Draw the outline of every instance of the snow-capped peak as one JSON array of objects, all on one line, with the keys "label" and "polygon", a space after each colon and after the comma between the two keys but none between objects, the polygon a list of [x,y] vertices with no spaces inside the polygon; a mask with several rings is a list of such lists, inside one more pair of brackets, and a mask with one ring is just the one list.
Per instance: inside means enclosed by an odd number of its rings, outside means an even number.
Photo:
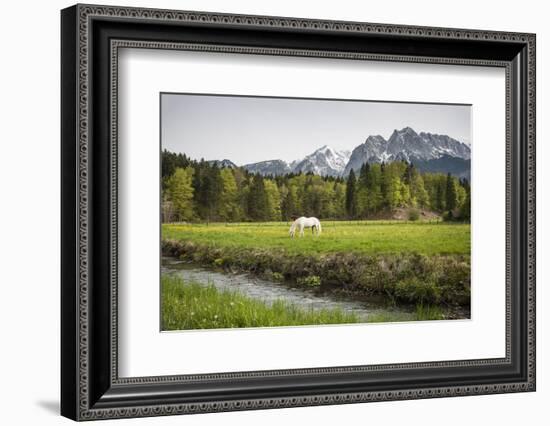
[{"label": "snow-capped peak", "polygon": [[446,135],[441,135],[422,132],[418,133],[412,128],[407,126],[399,130],[395,129],[387,141],[381,136],[369,136],[364,143],[355,148],[352,153],[349,161],[344,171],[344,175],[348,175],[351,170],[357,171],[366,162],[384,162],[401,160],[412,161],[430,161],[439,159],[445,156],[465,160],[470,160],[470,147],[463,143]]},{"label": "snow-capped peak", "polygon": [[388,162],[405,160],[417,164],[434,161],[459,164],[462,168],[469,166],[470,155],[471,155],[469,146],[449,136],[423,132],[418,133],[409,126],[399,129],[395,129],[387,140],[382,135],[369,135],[362,144],[355,147],[352,152],[336,150],[326,144],[322,146],[303,158],[288,163],[282,160],[273,160],[244,165],[243,167],[253,173],[259,173],[265,175],[281,175],[287,173],[312,173],[325,176],[347,176],[352,169],[357,172],[365,162],[374,163]]},{"label": "snow-capped peak", "polygon": [[336,176],[341,175],[349,159],[350,154],[349,151],[339,151],[335,150],[328,145],[324,145],[316,150],[311,154],[307,155],[304,159],[297,161],[292,164],[293,172],[300,172],[304,173],[313,172],[314,174]]}]

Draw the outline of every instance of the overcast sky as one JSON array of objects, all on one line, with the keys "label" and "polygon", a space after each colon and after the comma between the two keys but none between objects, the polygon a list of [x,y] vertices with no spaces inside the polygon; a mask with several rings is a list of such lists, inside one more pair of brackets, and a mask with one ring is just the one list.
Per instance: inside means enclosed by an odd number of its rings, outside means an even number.
[{"label": "overcast sky", "polygon": [[337,150],[352,150],[370,135],[380,135],[388,139],[393,131],[408,126],[415,130],[448,135],[470,146],[471,118],[471,107],[467,105],[457,105],[327,100],[178,94],[161,94],[161,147],[170,151],[184,153],[194,159],[217,160],[228,159],[240,166],[248,163],[276,159],[290,161],[304,157],[325,144]]}]

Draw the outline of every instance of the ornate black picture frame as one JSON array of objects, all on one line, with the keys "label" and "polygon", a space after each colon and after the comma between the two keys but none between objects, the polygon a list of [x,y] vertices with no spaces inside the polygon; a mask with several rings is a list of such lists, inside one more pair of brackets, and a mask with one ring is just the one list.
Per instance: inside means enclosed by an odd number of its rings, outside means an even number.
[{"label": "ornate black picture frame", "polygon": [[[256,409],[528,391],[535,391],[535,34],[531,34],[301,19],[83,5],[76,5],[61,11],[62,89],[61,151],[62,179],[61,386],[61,414],[75,420],[84,420]],[[506,71],[506,245],[506,354],[505,358],[421,363],[350,366],[328,366],[321,368],[171,376],[123,378],[118,377],[117,328],[117,55],[119,47],[174,49],[289,56],[503,67]]]}]

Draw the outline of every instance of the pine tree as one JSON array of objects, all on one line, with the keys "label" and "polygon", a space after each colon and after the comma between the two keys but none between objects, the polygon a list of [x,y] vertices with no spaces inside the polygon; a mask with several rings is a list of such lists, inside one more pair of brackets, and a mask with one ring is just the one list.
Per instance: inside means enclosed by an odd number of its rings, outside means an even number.
[{"label": "pine tree", "polygon": [[194,170],[190,167],[184,168],[176,168],[172,176],[167,179],[166,189],[166,193],[173,206],[174,214],[179,221],[192,219],[193,215],[193,192],[192,179]]},{"label": "pine tree", "polygon": [[219,214],[222,219],[226,221],[238,221],[241,215],[240,208],[238,201],[238,189],[233,170],[226,168],[222,168],[220,172],[222,185],[222,189],[220,199]]},{"label": "pine tree", "polygon": [[248,195],[248,214],[251,219],[257,221],[268,220],[269,215],[268,208],[268,198],[265,189],[264,180],[262,176],[256,173],[252,179]]},{"label": "pine tree", "polygon": [[202,185],[203,197],[203,204],[205,216],[208,221],[215,220],[218,216],[221,196],[223,185],[219,168],[215,163],[211,166],[207,165],[203,179]]},{"label": "pine tree", "polygon": [[403,175],[403,183],[406,185],[411,185],[412,179],[413,181],[413,176],[415,172],[414,165],[411,163],[406,163],[406,167],[405,171]]},{"label": "pine tree", "polygon": [[429,207],[429,194],[425,188],[423,176],[418,173],[413,173],[412,181],[411,186],[411,195],[416,205],[421,208],[425,208]]},{"label": "pine tree", "polygon": [[444,194],[445,190],[444,183],[439,178],[434,180],[435,192],[435,197],[434,195],[435,203],[435,207],[438,211],[442,212],[445,208],[445,199]]},{"label": "pine tree", "polygon": [[457,193],[455,185],[455,181],[453,177],[448,172],[446,183],[446,199],[445,208],[451,213],[457,206]]},{"label": "pine tree", "polygon": [[361,166],[359,177],[357,181],[357,202],[358,218],[366,218],[369,213],[369,180],[370,168],[369,163],[365,163]]},{"label": "pine tree", "polygon": [[368,187],[367,210],[369,214],[377,213],[382,207],[383,201],[381,190],[381,182],[382,178],[381,173],[381,164],[374,164],[370,166],[367,172],[368,176],[367,183],[368,181]]},{"label": "pine tree", "polygon": [[289,186],[287,189],[286,195],[283,200],[282,207],[282,211],[283,219],[287,221],[297,214],[295,195],[295,189]]},{"label": "pine tree", "polygon": [[391,182],[391,178],[388,174],[386,170],[386,165],[383,161],[380,166],[380,190],[382,202],[382,206],[388,207],[387,204],[388,195],[389,187],[389,183]]},{"label": "pine tree", "polygon": [[270,220],[277,221],[281,220],[281,202],[279,190],[274,180],[267,179],[263,181],[267,199],[267,219]]},{"label": "pine tree", "polygon": [[345,217],[346,212],[345,211],[346,186],[344,182],[340,179],[335,182],[332,192],[333,202],[333,213],[331,217],[336,218],[341,218]]},{"label": "pine tree", "polygon": [[390,180],[387,186],[386,197],[386,203],[387,207],[392,210],[402,205],[403,197],[401,180],[396,176],[392,177],[386,176]]},{"label": "pine tree", "polygon": [[354,218],[357,214],[356,183],[356,179],[355,174],[353,169],[352,169],[347,179],[346,192],[345,206],[346,212],[349,218]]},{"label": "pine tree", "polygon": [[466,221],[470,221],[471,219],[471,194],[469,186],[466,190],[466,197],[464,202],[460,209],[460,219]]},{"label": "pine tree", "polygon": [[207,202],[206,199],[206,194],[204,190],[204,177],[206,173],[206,163],[202,161],[196,164],[195,164],[192,184],[194,191],[194,204],[198,218],[203,218],[207,216],[205,212],[206,208],[205,206]]}]

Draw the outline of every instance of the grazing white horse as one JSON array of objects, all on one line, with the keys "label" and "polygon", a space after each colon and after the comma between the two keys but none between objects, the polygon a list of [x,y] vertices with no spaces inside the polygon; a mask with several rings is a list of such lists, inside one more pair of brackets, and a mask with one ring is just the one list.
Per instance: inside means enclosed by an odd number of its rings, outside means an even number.
[{"label": "grazing white horse", "polygon": [[299,236],[304,236],[304,228],[312,228],[312,234],[316,231],[317,235],[321,235],[321,224],[318,218],[312,217],[299,217],[294,221],[290,227],[289,234],[292,238],[295,236],[296,229],[298,228],[299,232]]}]

